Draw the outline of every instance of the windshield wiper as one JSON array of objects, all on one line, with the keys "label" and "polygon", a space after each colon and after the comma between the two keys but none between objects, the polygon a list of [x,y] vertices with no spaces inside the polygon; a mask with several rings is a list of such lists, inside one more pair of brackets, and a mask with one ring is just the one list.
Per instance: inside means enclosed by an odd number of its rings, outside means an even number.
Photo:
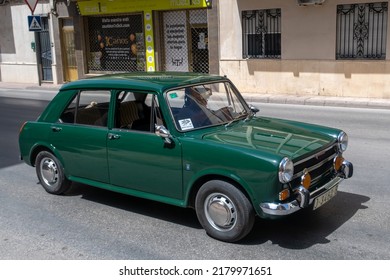
[{"label": "windshield wiper", "polygon": [[247,115],[249,114],[247,113],[243,114],[242,114],[238,116],[237,116],[226,124],[225,123],[225,128],[227,128],[231,126],[234,122],[241,120],[246,116],[247,117],[243,120],[245,121],[248,117]]},{"label": "windshield wiper", "polygon": [[225,123],[225,128],[227,128],[236,120],[234,119],[230,121],[226,124]]}]

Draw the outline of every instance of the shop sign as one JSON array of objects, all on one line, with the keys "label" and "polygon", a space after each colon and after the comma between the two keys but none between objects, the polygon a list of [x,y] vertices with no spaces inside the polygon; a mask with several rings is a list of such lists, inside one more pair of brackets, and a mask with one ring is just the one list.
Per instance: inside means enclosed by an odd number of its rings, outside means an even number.
[{"label": "shop sign", "polygon": [[186,9],[207,8],[208,6],[205,0],[150,0],[146,1],[132,0],[118,0],[114,1],[106,0],[93,0],[89,1],[78,1],[77,3],[80,14],[85,16],[87,15],[110,14],[136,12],[147,10],[151,11],[154,10],[171,10]]},{"label": "shop sign", "polygon": [[142,15],[128,15],[126,16],[116,16],[92,17],[88,19],[89,37],[91,60],[89,64],[91,70],[126,71],[131,71],[142,70],[145,68],[144,37],[142,26]]}]

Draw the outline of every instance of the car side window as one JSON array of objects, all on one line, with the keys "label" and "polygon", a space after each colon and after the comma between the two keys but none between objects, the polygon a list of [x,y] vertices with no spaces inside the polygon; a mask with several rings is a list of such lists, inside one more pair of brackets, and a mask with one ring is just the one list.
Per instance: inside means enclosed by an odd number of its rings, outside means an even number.
[{"label": "car side window", "polygon": [[64,111],[61,115],[60,121],[64,123],[72,123],[86,125],[100,126],[104,127],[107,126],[109,108],[110,100],[110,91],[97,91],[89,90],[87,91],[81,91],[77,94],[73,100]]},{"label": "car side window", "polygon": [[150,132],[154,132],[155,123],[158,122],[158,123],[162,122],[162,117],[159,108],[156,96],[153,94],[126,91],[122,91],[117,95],[115,128],[125,129],[139,131]]}]

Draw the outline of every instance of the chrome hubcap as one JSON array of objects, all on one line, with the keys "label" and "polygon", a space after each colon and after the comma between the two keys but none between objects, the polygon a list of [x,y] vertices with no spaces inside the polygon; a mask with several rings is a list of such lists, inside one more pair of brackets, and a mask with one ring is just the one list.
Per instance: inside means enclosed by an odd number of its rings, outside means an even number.
[{"label": "chrome hubcap", "polygon": [[40,164],[41,176],[46,185],[52,186],[55,187],[58,182],[58,168],[55,162],[50,158],[44,158],[41,162]]},{"label": "chrome hubcap", "polygon": [[204,208],[207,220],[214,228],[220,231],[227,231],[231,230],[234,226],[236,222],[237,215],[235,206],[229,198],[223,194],[219,193],[213,193],[208,196],[205,201]]}]

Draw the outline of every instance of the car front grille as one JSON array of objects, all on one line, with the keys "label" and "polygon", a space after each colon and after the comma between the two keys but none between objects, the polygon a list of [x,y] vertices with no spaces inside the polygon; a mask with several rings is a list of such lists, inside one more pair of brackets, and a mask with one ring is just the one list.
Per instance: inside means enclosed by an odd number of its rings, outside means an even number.
[{"label": "car front grille", "polygon": [[309,191],[313,191],[331,179],[334,174],[333,160],[337,155],[337,150],[336,145],[333,145],[307,158],[298,161],[294,163],[294,174],[293,179],[291,183],[292,188],[298,187],[301,183],[301,177],[306,171],[310,173],[311,179],[311,183]]}]

